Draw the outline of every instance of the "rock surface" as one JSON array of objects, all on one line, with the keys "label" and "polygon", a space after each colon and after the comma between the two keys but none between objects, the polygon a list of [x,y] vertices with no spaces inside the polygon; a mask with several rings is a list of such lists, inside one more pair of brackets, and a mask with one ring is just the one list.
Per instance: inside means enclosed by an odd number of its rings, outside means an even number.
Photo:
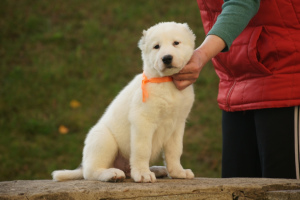
[{"label": "rock surface", "polygon": [[169,179],[158,179],[156,183],[134,183],[130,178],[121,183],[109,183],[97,181],[88,181],[84,180],[60,182],[55,182],[51,180],[20,180],[16,181],[0,182],[0,199],[16,200],[21,199],[27,200],[48,199],[52,200],[61,199],[75,200],[82,199],[94,200],[109,199],[139,199],[137,200],[167,199],[245,199],[300,199],[300,180],[276,179],[263,179],[233,178],[228,179],[206,178],[196,178],[191,180]]}]

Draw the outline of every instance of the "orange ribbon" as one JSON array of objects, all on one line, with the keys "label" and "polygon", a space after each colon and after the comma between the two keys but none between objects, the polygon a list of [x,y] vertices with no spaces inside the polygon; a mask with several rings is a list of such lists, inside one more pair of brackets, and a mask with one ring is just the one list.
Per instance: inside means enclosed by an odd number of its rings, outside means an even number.
[{"label": "orange ribbon", "polygon": [[171,82],[173,80],[172,77],[168,76],[164,77],[154,78],[148,79],[144,73],[143,74],[143,78],[141,88],[142,88],[143,96],[143,102],[146,102],[146,100],[148,97],[149,96],[147,91],[146,88],[146,84],[149,83],[156,83]]}]

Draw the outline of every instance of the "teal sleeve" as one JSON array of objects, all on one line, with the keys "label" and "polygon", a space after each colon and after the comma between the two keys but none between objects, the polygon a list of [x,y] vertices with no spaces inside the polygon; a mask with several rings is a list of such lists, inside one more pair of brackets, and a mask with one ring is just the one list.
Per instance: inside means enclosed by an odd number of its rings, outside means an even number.
[{"label": "teal sleeve", "polygon": [[226,46],[223,52],[228,51],[232,43],[237,36],[242,32],[249,22],[257,12],[259,8],[260,4],[260,0],[224,0],[224,4],[222,6],[222,12],[218,17],[216,22],[212,28],[207,35],[216,35],[225,40]]}]

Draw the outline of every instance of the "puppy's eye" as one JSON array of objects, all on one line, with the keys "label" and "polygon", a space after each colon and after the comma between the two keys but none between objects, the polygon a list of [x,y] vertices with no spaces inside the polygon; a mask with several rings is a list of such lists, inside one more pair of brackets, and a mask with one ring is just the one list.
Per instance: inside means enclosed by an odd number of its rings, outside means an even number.
[{"label": "puppy's eye", "polygon": [[176,41],[174,41],[173,44],[175,46],[180,44],[180,42]]},{"label": "puppy's eye", "polygon": [[160,47],[159,45],[156,45],[152,48],[157,49],[161,48]]}]

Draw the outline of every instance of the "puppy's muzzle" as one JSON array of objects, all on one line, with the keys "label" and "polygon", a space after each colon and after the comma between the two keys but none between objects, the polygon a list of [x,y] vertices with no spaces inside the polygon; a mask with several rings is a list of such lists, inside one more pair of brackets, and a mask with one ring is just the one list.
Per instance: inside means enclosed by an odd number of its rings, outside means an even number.
[{"label": "puppy's muzzle", "polygon": [[163,56],[162,60],[165,65],[168,67],[166,68],[172,68],[172,66],[170,64],[172,63],[173,57],[172,55],[167,55]]}]

